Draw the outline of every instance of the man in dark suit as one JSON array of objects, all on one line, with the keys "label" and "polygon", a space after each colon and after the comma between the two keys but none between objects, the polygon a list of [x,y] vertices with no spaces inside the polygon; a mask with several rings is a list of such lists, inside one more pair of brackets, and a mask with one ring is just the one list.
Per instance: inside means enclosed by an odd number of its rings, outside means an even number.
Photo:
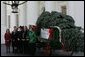
[{"label": "man in dark suit", "polygon": [[14,30],[12,32],[12,43],[13,53],[16,53],[17,51],[17,43],[18,33],[17,28],[18,27],[14,26]]},{"label": "man in dark suit", "polygon": [[20,53],[23,53],[23,39],[22,41],[23,37],[23,27],[21,25],[18,29],[18,49]]}]

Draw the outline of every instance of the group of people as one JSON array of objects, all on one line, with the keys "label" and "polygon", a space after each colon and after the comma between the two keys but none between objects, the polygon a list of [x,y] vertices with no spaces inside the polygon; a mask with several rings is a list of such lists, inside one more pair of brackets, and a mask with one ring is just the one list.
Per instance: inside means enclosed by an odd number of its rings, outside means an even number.
[{"label": "group of people", "polygon": [[30,25],[28,30],[27,26],[22,26],[18,27],[14,26],[14,29],[11,33],[9,29],[7,29],[5,35],[4,35],[6,47],[6,51],[7,53],[10,52],[10,46],[12,46],[12,52],[15,53],[29,53],[34,54],[35,50],[36,52],[36,48],[35,45],[36,47],[37,38],[36,34],[32,25]]}]

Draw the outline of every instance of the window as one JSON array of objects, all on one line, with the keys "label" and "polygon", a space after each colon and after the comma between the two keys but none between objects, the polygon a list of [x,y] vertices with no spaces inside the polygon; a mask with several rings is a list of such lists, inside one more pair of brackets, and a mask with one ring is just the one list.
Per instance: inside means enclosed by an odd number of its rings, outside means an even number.
[{"label": "window", "polygon": [[68,13],[65,11],[67,10],[66,6],[61,6],[61,10],[63,14],[64,14]]},{"label": "window", "polygon": [[18,28],[19,24],[19,16],[20,15],[16,14],[16,25]]}]

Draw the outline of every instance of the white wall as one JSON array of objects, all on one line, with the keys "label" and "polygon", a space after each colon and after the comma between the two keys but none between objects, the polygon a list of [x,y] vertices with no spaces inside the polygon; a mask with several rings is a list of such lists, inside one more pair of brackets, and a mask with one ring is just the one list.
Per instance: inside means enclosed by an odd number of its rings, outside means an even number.
[{"label": "white wall", "polygon": [[36,22],[39,15],[39,6],[38,1],[29,1],[31,2],[27,2],[27,26],[30,25],[36,25]]},{"label": "white wall", "polygon": [[67,9],[68,7],[67,14],[73,17],[75,21],[75,25],[78,26],[82,26],[80,27],[84,28],[84,1],[70,1],[69,0],[68,5]]},{"label": "white wall", "polygon": [[[67,6],[67,14],[73,17],[75,21],[75,25],[77,25],[77,26],[82,26],[82,28],[84,28],[84,2],[83,1],[69,1]],[[28,2],[26,6],[27,6],[27,14],[26,17],[27,17],[27,22],[26,23],[27,23],[27,27],[29,24],[35,24],[36,23],[36,21],[39,14],[39,4],[37,4],[38,2],[35,3],[35,2]],[[3,44],[4,43],[4,34],[6,30],[6,24],[5,24],[6,15],[5,14],[7,13],[5,11],[7,10],[3,7],[4,6],[3,3],[1,2],[1,44]],[[58,5],[59,3],[56,3],[56,9],[57,11],[60,10],[59,5]],[[11,26],[15,24],[15,22],[13,21],[14,19],[13,17],[12,20],[11,20],[12,22],[11,22],[12,23]],[[11,10],[9,12],[11,12]],[[43,6],[44,6],[44,5]],[[59,9],[58,8],[59,8]],[[9,13],[10,14],[10,13]],[[23,16],[23,15],[22,15]],[[23,17],[24,18],[24,17]],[[14,24],[13,23],[14,23]]]},{"label": "white wall", "polygon": [[26,20],[27,22],[26,17],[26,3],[25,3],[19,6],[19,14],[18,12],[19,16],[19,26],[25,26],[26,24]]},{"label": "white wall", "polygon": [[6,30],[6,19],[5,21],[6,17],[6,7],[3,3],[3,1],[1,1],[1,44],[4,44],[5,43],[4,39],[4,35]]},{"label": "white wall", "polygon": [[6,31],[6,27],[3,25],[1,25],[1,44],[4,44],[4,42],[5,44],[4,35]]}]

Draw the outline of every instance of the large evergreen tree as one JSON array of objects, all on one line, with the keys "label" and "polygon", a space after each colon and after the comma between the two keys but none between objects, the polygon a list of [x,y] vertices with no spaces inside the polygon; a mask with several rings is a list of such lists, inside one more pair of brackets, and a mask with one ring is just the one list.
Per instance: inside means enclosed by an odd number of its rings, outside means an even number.
[{"label": "large evergreen tree", "polygon": [[45,27],[43,28],[47,28],[51,26],[59,26],[61,28],[62,32],[61,31],[62,35],[61,34],[62,38],[62,41],[64,44],[66,51],[84,51],[84,33],[81,32],[81,29],[83,28],[75,26],[75,22],[73,18],[71,16],[59,13],[60,12],[53,11],[50,13],[47,11],[45,11],[43,12],[42,13],[39,17],[36,23],[39,29]]}]

